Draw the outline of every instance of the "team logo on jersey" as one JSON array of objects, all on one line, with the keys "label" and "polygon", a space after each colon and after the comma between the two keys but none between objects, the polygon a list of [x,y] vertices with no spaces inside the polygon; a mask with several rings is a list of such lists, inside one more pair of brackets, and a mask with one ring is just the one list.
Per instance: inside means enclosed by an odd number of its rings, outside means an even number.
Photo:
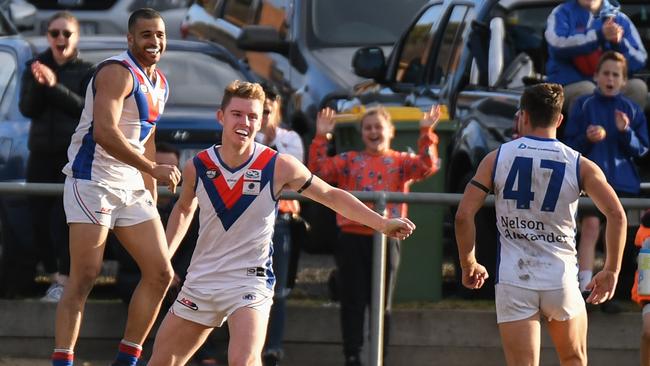
[{"label": "team logo on jersey", "polygon": [[143,93],[148,93],[149,91],[148,87],[143,83],[144,84],[140,84],[140,91]]},{"label": "team logo on jersey", "polygon": [[244,300],[253,301],[256,299],[256,295],[252,293],[249,293],[242,296],[243,301]]},{"label": "team logo on jersey", "polygon": [[216,170],[207,170],[205,174],[210,179],[214,179],[219,176],[219,172]]},{"label": "team logo on jersey", "polygon": [[196,311],[198,310],[198,306],[195,303],[188,299],[184,297],[180,299],[178,299],[175,301],[186,307],[192,310]]},{"label": "team logo on jersey", "polygon": [[259,181],[261,180],[261,176],[262,170],[258,169],[249,169],[245,171],[244,175],[244,179],[246,180]]},{"label": "team logo on jersey", "polygon": [[242,190],[242,194],[247,195],[259,195],[261,187],[261,186],[260,182],[258,182],[244,181],[243,187]]}]

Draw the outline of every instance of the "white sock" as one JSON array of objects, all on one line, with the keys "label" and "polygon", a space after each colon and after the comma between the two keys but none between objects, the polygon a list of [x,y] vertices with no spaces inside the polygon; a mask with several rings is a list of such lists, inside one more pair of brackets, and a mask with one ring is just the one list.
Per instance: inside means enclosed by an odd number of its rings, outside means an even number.
[{"label": "white sock", "polygon": [[593,275],[593,271],[591,270],[580,270],[578,274],[579,285],[581,293],[582,292],[587,291],[586,287],[587,285],[591,280]]}]

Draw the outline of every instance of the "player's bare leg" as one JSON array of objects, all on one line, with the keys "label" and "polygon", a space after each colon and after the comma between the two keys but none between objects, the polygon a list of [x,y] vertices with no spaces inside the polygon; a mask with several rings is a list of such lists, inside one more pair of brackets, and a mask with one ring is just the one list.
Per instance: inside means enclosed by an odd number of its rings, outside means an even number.
[{"label": "player's bare leg", "polygon": [[538,313],[524,320],[500,323],[499,328],[507,365],[510,366],[539,366],[540,338],[540,317]]},{"label": "player's bare leg", "polygon": [[186,364],[205,341],[213,328],[181,318],[169,311],[166,315],[156,335],[151,359],[147,363],[148,366],[182,366]]},{"label": "player's bare leg", "polygon": [[548,322],[548,326],[549,334],[555,345],[561,366],[587,366],[587,317],[586,310],[582,312],[570,320],[562,321],[553,321]]},{"label": "player's bare leg", "polygon": [[101,271],[105,244],[108,233],[108,228],[104,226],[84,223],[71,223],[69,227],[70,249],[70,274],[56,312],[55,348],[73,350],[76,343],[78,336],[87,297],[92,289],[96,278]]},{"label": "player's bare leg", "polygon": [[158,219],[154,219],[135,225],[114,228],[114,232],[121,243],[138,265],[141,273],[141,278],[131,298],[129,305],[126,328],[124,334],[124,340],[142,345],[154,322],[159,311],[164,296],[173,276],[173,271],[170,261],[164,231],[162,225]]},{"label": "player's bare leg", "polygon": [[228,319],[230,338],[228,350],[228,364],[231,366],[261,366],[261,355],[266,336],[268,317],[268,313],[264,313],[254,309],[244,307],[235,311]]}]

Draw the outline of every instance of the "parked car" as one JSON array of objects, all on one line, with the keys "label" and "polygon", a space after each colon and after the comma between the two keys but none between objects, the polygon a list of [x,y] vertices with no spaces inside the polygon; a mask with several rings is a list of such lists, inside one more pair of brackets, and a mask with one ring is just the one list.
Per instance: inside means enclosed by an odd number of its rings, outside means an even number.
[{"label": "parked car", "polygon": [[30,30],[34,28],[37,9],[25,0],[0,0],[0,7],[6,14],[13,23],[18,31],[23,31]]},{"label": "parked car", "polygon": [[[381,103],[396,106],[414,106],[424,110],[434,103],[444,105],[457,129],[450,139],[444,160],[445,188],[447,192],[462,192],[483,157],[503,143],[511,140],[513,120],[523,89],[527,85],[543,81],[547,54],[544,34],[547,16],[562,0],[430,0],[419,12],[395,45],[391,54],[386,58],[382,49],[377,47],[362,48],[355,53],[353,64],[356,75],[372,80],[357,86],[352,96],[332,101],[341,111],[354,110],[363,105]],[[477,245],[478,257],[493,273],[495,267],[496,229],[493,209],[485,209],[479,213]],[[650,46],[650,4],[645,0],[622,1],[622,9],[635,23],[646,47]],[[450,255],[456,253],[452,232],[447,234],[447,250]],[[647,71],[639,76],[646,77]]]},{"label": "parked car", "polygon": [[358,0],[354,1],[336,0],[313,0],[309,1],[293,0],[203,0],[191,5],[182,24],[182,33],[222,44],[236,55],[245,59],[256,74],[276,85],[285,97],[285,119],[298,133],[313,136],[316,114],[324,97],[331,94],[346,94],[351,87],[362,80],[353,74],[350,65],[354,50],[363,45],[377,45],[388,51],[412,16],[423,4],[425,0]]},{"label": "parked car", "polygon": [[169,39],[180,39],[180,25],[187,8],[192,0],[60,0],[56,1],[48,0],[27,0],[38,9],[34,29],[26,34],[35,35],[41,35],[45,34],[48,19],[56,12],[64,10],[70,10],[80,21],[80,30],[82,35],[107,34],[126,34],[127,28],[127,21],[131,12],[142,7],[150,7],[159,11],[166,23],[166,31]]},{"label": "parked car", "polygon": [[[226,85],[235,79],[254,81],[254,77],[246,65],[238,60],[222,47],[212,43],[176,40],[168,42],[166,51],[159,64],[160,69],[164,72],[170,85],[170,95],[163,115],[157,124],[156,141],[163,141],[171,143],[180,149],[182,163],[198,151],[220,141],[221,127],[215,117]],[[18,110],[18,102],[21,78],[26,62],[47,48],[47,40],[42,37],[27,39],[16,36],[0,37],[0,97],[0,181],[21,182],[25,180],[25,166],[28,155],[27,141],[30,123]],[[34,258],[25,197],[3,195],[0,201],[0,289],[13,294],[29,283],[19,283],[18,279],[29,279],[34,267]],[[126,40],[122,37],[88,37],[81,37],[79,48],[83,58],[94,63],[126,50]]]}]

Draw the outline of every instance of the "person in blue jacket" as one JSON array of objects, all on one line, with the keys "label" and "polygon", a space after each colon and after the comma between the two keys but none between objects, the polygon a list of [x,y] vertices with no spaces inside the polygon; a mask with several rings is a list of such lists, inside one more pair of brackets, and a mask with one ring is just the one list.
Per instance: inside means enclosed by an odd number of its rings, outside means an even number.
[{"label": "person in blue jacket", "polygon": [[[613,51],[607,51],[601,56],[594,79],[598,85],[594,92],[576,99],[565,129],[564,139],[566,144],[578,151],[594,162],[603,170],[608,182],[614,189],[619,197],[637,197],[640,191],[640,179],[634,159],[640,157],[648,152],[649,140],[645,115],[639,106],[620,92],[626,83],[627,67],[626,59],[623,54]],[[590,210],[581,210],[581,233],[578,248],[579,280],[581,291],[585,291],[593,273],[595,249],[600,230],[600,217]],[[601,308],[606,312],[617,312],[615,306]]]},{"label": "person in blue jacket", "polygon": [[[549,16],[545,33],[549,54],[546,70],[548,82],[559,83],[565,87],[565,103],[563,111],[570,111],[574,100],[581,95],[590,94],[594,88],[593,76],[600,56],[608,50],[616,51],[624,55],[628,63],[628,77],[644,67],[647,60],[647,54],[636,27],[624,13],[618,11],[618,3],[614,0],[569,0],[555,8]],[[629,79],[622,92],[644,110],[648,97],[648,87],[641,79]]]}]

